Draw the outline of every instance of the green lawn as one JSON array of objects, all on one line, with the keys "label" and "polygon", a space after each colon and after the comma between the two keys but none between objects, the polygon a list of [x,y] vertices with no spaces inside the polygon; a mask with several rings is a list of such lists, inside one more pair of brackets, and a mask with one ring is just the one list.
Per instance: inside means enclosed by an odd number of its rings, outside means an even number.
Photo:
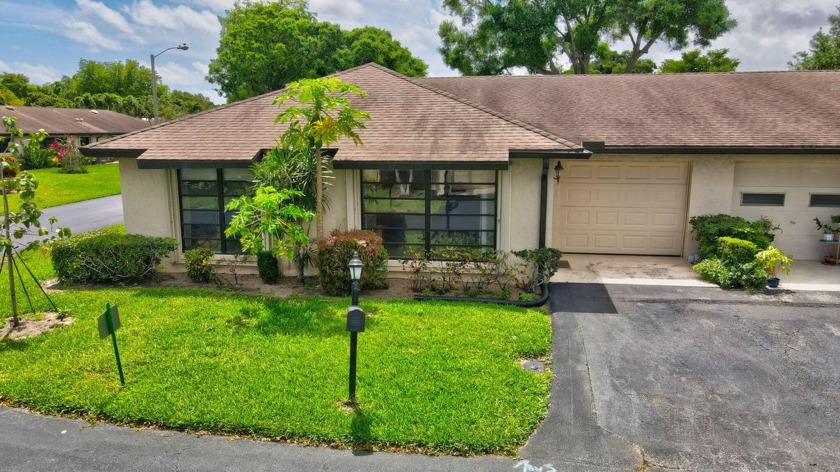
[{"label": "green lawn", "polygon": [[[39,185],[36,191],[36,197],[35,201],[40,209],[97,198],[120,194],[121,190],[118,163],[85,166],[89,173],[83,174],[60,174],[57,168],[37,169],[32,171]],[[11,194],[8,199],[13,212],[19,208],[20,202],[18,195]]]},{"label": "green lawn", "polygon": [[[540,422],[547,410],[550,374],[538,374],[520,369],[519,358],[548,355],[550,348],[549,318],[541,311],[483,305],[361,300],[369,315],[366,332],[360,334],[357,396],[361,406],[354,412],[340,408],[346,398],[349,337],[344,328],[347,300],[308,298],[286,300],[214,290],[126,288],[68,291],[54,296],[56,303],[77,318],[73,324],[33,339],[0,342],[0,396],[7,404],[27,406],[43,412],[86,415],[133,424],[153,424],[182,429],[224,432],[309,443],[365,446],[460,454],[483,453],[514,454]],[[118,336],[126,377],[126,388],[120,390],[111,343],[99,340],[95,320],[107,302],[119,304],[122,323]],[[31,252],[25,257],[40,278],[51,274],[48,258]],[[7,287],[1,288],[0,298],[8,300]]]}]

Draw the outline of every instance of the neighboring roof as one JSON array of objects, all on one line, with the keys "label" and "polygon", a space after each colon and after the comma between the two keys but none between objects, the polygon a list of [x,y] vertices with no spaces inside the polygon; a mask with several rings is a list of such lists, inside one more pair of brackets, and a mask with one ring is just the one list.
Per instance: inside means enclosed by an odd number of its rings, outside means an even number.
[{"label": "neighboring roof", "polygon": [[[353,105],[370,113],[371,119],[359,133],[364,145],[356,146],[349,140],[341,140],[333,146],[337,151],[333,159],[337,167],[367,164],[410,163],[414,166],[455,163],[506,166],[512,152],[527,154],[550,153],[586,153],[581,147],[550,133],[412,81],[401,75],[376,64],[368,64],[333,75],[347,82],[354,83],[368,94],[365,98],[351,98]],[[263,150],[271,148],[285,128],[273,122],[281,109],[272,102],[280,92],[273,92],[119,137],[87,147],[84,151],[88,155],[137,156],[140,167],[167,167],[199,165],[203,162],[240,164],[252,162]]]},{"label": "neighboring roof", "polygon": [[672,148],[688,150],[692,148],[797,149],[840,149],[840,71],[790,71],[731,73],[526,76],[496,76],[410,79],[416,83],[434,87],[495,110],[577,143],[585,141],[604,141],[608,148]]},{"label": "neighboring roof", "polygon": [[0,106],[0,116],[17,116],[17,126],[25,133],[32,133],[42,129],[51,135],[110,135],[123,134],[149,128],[149,123],[143,120],[108,110],[99,110],[64,108],[13,106]]}]

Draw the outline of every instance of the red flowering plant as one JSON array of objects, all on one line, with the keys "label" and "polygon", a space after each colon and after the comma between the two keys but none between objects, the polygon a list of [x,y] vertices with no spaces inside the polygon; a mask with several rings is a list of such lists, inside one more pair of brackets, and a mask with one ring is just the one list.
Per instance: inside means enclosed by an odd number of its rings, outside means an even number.
[{"label": "red flowering plant", "polygon": [[50,147],[55,153],[57,162],[60,168],[59,172],[69,174],[88,173],[87,169],[82,166],[85,164],[85,159],[78,149],[78,138],[71,136],[56,140]]}]

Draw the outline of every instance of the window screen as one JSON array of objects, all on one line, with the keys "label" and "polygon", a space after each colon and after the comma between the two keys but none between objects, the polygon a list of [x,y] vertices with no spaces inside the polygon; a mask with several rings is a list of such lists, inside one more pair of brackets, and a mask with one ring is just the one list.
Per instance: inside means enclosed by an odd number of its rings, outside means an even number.
[{"label": "window screen", "polygon": [[784,206],[785,200],[785,194],[781,193],[741,193],[741,206]]},{"label": "window screen", "polygon": [[402,258],[410,255],[427,253],[445,247],[474,248],[484,251],[496,248],[496,193],[497,179],[495,170],[399,170],[367,169],[362,171],[362,227],[376,232],[381,235],[391,258]]}]

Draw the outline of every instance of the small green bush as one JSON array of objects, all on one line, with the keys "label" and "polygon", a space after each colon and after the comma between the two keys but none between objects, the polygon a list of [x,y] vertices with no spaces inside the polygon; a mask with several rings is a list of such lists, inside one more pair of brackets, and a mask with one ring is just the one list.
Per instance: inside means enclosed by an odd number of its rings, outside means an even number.
[{"label": "small green bush", "polygon": [[719,285],[723,288],[741,288],[749,290],[758,290],[765,287],[770,276],[765,269],[763,263],[756,259],[757,247],[751,242],[733,238],[720,238],[718,249],[719,258],[714,256],[693,265],[695,270],[705,280]]},{"label": "small green bush", "polygon": [[718,248],[717,255],[726,266],[733,265],[746,264],[754,262],[759,248],[752,242],[734,238],[726,237],[721,237],[718,241]]},{"label": "small green bush", "polygon": [[92,232],[57,241],[52,246],[51,257],[55,271],[61,281],[69,283],[116,283],[136,281],[154,273],[163,257],[167,257],[177,246],[175,239],[126,234],[117,234],[113,232]]},{"label": "small green bush", "polygon": [[534,292],[543,284],[549,282],[551,278],[561,266],[562,252],[555,248],[550,248],[544,247],[539,249],[514,251],[513,254],[525,260],[527,265],[527,270],[523,272],[523,278],[519,283],[521,289],[527,292]]},{"label": "small green bush", "polygon": [[690,217],[690,222],[695,239],[699,244],[699,255],[704,259],[714,257],[718,250],[718,240],[723,237],[730,237],[752,242],[756,245],[759,250],[768,248],[772,240],[765,232],[774,228],[768,228],[767,222],[761,219],[751,223],[743,218],[722,214],[716,215],[704,215]]},{"label": "small green bush", "polygon": [[727,272],[728,272],[722,261],[715,257],[704,259],[704,260],[694,265],[693,269],[700,275],[703,280],[720,285],[721,281],[725,278]]},{"label": "small green bush", "polygon": [[48,147],[41,147],[41,141],[37,139],[30,139],[22,146],[21,165],[24,170],[38,169],[51,167],[56,154],[53,149]]},{"label": "small green bush", "polygon": [[277,258],[270,251],[262,251],[257,253],[257,258],[258,272],[261,279],[264,283],[271,284],[276,283],[280,278],[280,272]]},{"label": "small green bush", "polygon": [[215,265],[211,262],[215,253],[211,250],[206,248],[194,248],[184,252],[184,258],[187,277],[194,282],[199,283],[207,283],[216,280],[215,269]]},{"label": "small green bush", "polygon": [[350,293],[352,284],[349,275],[348,264],[354,251],[358,252],[363,265],[361,284],[362,289],[386,288],[387,267],[388,255],[382,243],[382,238],[374,232],[362,230],[355,231],[341,232],[335,231],[330,236],[319,241],[316,257],[316,265],[319,271],[319,277],[322,290],[331,295],[345,295]]}]

